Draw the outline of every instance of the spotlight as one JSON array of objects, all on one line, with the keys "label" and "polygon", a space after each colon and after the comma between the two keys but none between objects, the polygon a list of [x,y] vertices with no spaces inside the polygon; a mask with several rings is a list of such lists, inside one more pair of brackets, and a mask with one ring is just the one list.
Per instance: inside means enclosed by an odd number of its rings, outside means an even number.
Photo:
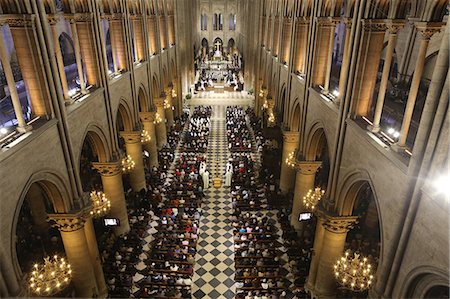
[{"label": "spotlight", "polygon": [[438,177],[434,183],[433,184],[437,192],[446,196],[450,196],[450,176],[448,175],[443,175],[439,177]]},{"label": "spotlight", "polygon": [[0,128],[0,134],[3,135],[7,134],[8,132],[8,130],[7,129],[3,127],[4,128]]},{"label": "spotlight", "polygon": [[339,95],[339,91],[337,90],[335,90],[331,93],[336,97],[340,96]]}]

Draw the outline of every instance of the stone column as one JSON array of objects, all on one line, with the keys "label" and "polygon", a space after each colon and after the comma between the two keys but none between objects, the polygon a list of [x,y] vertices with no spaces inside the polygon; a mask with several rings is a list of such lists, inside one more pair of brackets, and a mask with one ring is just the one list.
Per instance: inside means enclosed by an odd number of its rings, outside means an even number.
[{"label": "stone column", "polygon": [[[154,101],[155,105],[157,108],[157,114],[159,115],[160,121],[155,124],[156,129],[157,143],[158,149],[161,149],[167,142],[166,120],[164,105],[164,101],[165,95],[164,92],[159,99],[155,99]],[[157,121],[159,117],[155,116],[155,121]]]},{"label": "stone column", "polygon": [[146,185],[144,168],[143,157],[143,153],[141,139],[141,131],[131,131],[127,132],[125,131],[120,133],[121,137],[125,139],[126,152],[132,159],[135,163],[135,167],[130,173],[130,182],[133,190],[137,192],[142,189],[146,189]]},{"label": "stone column", "polygon": [[273,33],[272,48],[272,52],[273,56],[277,57],[279,53],[279,33],[280,21],[280,17],[276,15],[275,20]]},{"label": "stone column", "polygon": [[159,18],[160,43],[161,49],[165,49],[167,48],[166,31],[165,15],[160,15]]},{"label": "stone column", "polygon": [[92,216],[88,216],[85,223],[84,228],[88,248],[90,257],[91,257],[91,261],[95,275],[98,292],[99,297],[106,298],[108,291],[105,281],[101,260],[94,228]]},{"label": "stone column", "polygon": [[309,20],[304,17],[298,17],[296,25],[296,43],[294,70],[299,73],[305,73],[305,61],[307,45],[307,40]]},{"label": "stone column", "polygon": [[267,51],[270,51],[271,49],[271,40],[272,34],[271,36],[271,31],[273,20],[272,16],[269,16],[268,19],[267,27],[265,33],[265,43]]},{"label": "stone column", "polygon": [[351,18],[346,18],[345,20],[344,18],[345,28],[345,35],[343,55],[342,62],[339,79],[339,84],[338,91],[337,102],[340,102],[343,97],[344,89],[347,83],[348,70],[350,65],[349,53],[350,39],[351,30],[352,22]]},{"label": "stone column", "polygon": [[174,19],[174,15],[168,15],[168,30],[169,42],[169,46],[171,46],[175,44],[175,28]]},{"label": "stone column", "polygon": [[391,65],[392,60],[395,48],[397,36],[397,32],[403,27],[403,23],[397,22],[395,24],[393,20],[387,20],[388,34],[388,43],[384,63],[377,101],[374,116],[373,124],[367,128],[373,132],[378,132],[380,129],[380,124],[384,102],[387,85],[390,73]]},{"label": "stone column", "polygon": [[89,252],[88,242],[84,231],[84,227],[88,211],[81,211],[75,214],[52,214],[48,215],[50,220],[54,222],[53,226],[57,227],[60,231],[65,250],[65,253],[72,269],[72,280],[77,296],[84,298],[92,298],[99,295],[98,289],[96,283],[96,276]]},{"label": "stone column", "polygon": [[302,224],[298,220],[299,215],[306,210],[303,204],[303,198],[308,192],[310,190],[315,188],[314,184],[315,176],[317,169],[321,166],[322,162],[316,161],[298,161],[296,164],[296,168],[297,172],[295,182],[295,187],[291,220],[291,225],[298,231],[302,229]]},{"label": "stone column", "polygon": [[309,271],[305,285],[305,289],[311,292],[314,292],[318,266],[320,260],[319,258],[322,250],[324,234],[325,234],[325,230],[324,226],[325,218],[320,215],[316,215],[317,217],[317,222],[315,232],[314,242],[312,254],[312,258]]},{"label": "stone column", "polygon": [[286,164],[286,160],[291,153],[295,151],[298,146],[299,142],[299,132],[287,131],[283,131],[283,144],[281,164],[280,181],[280,188],[282,192],[292,191],[294,186],[295,174],[295,170],[290,167]]},{"label": "stone column", "polygon": [[149,152],[150,156],[150,165],[151,167],[159,165],[158,161],[157,144],[157,140],[155,126],[154,122],[155,118],[155,112],[140,112],[140,117],[144,128],[149,134],[151,138],[150,142],[146,143],[143,147]]},{"label": "stone column", "polygon": [[334,45],[334,39],[336,27],[336,24],[339,23],[339,19],[330,18],[329,29],[329,37],[326,61],[326,68],[324,88],[323,93],[328,95],[329,91],[329,87],[331,74],[332,61],[332,57]]},{"label": "stone column", "polygon": [[[99,61],[95,46],[95,40],[93,28],[93,17],[92,13],[76,13],[75,16],[76,27],[78,40],[86,74],[86,84],[88,85],[99,86],[100,76]],[[81,60],[80,63],[81,66]]]},{"label": "stone column", "polygon": [[334,29],[334,26],[332,22],[329,17],[317,17],[317,44],[315,48],[314,59],[312,82],[313,86],[325,86],[326,74],[327,69],[330,45],[330,39],[331,33]]},{"label": "stone column", "polygon": [[47,90],[43,65],[40,54],[39,44],[37,40],[37,36],[35,20],[35,15],[22,15],[18,18],[12,17],[11,19],[7,19],[6,22],[9,26],[14,44],[18,61],[26,88],[30,98],[33,115],[46,117],[46,116],[50,115],[51,108],[50,110],[49,96]]},{"label": "stone column", "polygon": [[400,135],[398,142],[392,147],[395,151],[400,151],[406,147],[406,142],[413,113],[423,71],[425,62],[426,54],[429,42],[431,38],[434,34],[442,29],[443,23],[435,23],[417,22],[416,25],[417,29],[421,36],[419,52],[417,58],[413,76],[404,115],[401,128]]},{"label": "stone column", "polygon": [[339,258],[343,255],[347,233],[355,224],[358,218],[357,216],[332,216],[323,211],[320,210],[316,212],[325,220],[321,223],[324,228],[323,238],[320,253],[313,256],[312,264],[317,263],[314,259],[318,259],[317,273],[316,276],[314,289],[310,290],[315,298],[335,298],[336,292],[336,282],[334,272],[334,265]]},{"label": "stone column", "polygon": [[27,125],[22,112],[22,107],[18,95],[12,70],[9,61],[9,56],[5,44],[3,36],[3,32],[0,27],[0,58],[10,94],[13,107],[18,124],[16,130],[23,133],[31,130],[32,129],[31,125]]},{"label": "stone column", "polygon": [[51,28],[52,32],[56,58],[58,67],[58,71],[60,76],[63,93],[64,98],[66,102],[66,104],[70,104],[70,97],[68,94],[69,89],[68,86],[67,79],[65,71],[63,58],[62,55],[60,46],[58,33],[57,26],[56,26],[59,20],[59,18],[52,17],[48,17],[49,24]]},{"label": "stone column", "polygon": [[126,233],[130,230],[126,204],[125,195],[123,187],[122,174],[122,167],[120,161],[117,162],[112,162],[102,163],[98,162],[92,163],[93,168],[95,168],[100,173],[102,181],[103,191],[111,203],[111,209],[107,216],[119,219],[121,225],[115,228],[115,234],[120,235]]},{"label": "stone column", "polygon": [[291,18],[284,18],[283,25],[281,53],[281,61],[286,64],[289,63],[290,53],[291,48],[292,28],[293,22]]},{"label": "stone column", "polygon": [[75,56],[76,60],[78,75],[79,76],[81,93],[86,94],[87,93],[86,86],[83,69],[81,57],[81,53],[79,41],[78,37],[78,33],[76,27],[75,19],[73,18],[69,18],[71,33],[74,45]]},{"label": "stone column", "polygon": [[167,122],[166,124],[167,128],[171,128],[173,126],[174,122],[174,115],[173,111],[172,90],[171,88],[166,88],[165,92],[166,94],[165,100],[166,100],[165,114],[166,116]]}]

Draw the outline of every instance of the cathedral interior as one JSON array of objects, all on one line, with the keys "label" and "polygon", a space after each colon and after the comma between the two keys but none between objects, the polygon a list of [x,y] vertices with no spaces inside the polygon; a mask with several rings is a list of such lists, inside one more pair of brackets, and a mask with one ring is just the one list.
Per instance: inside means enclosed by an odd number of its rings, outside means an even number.
[{"label": "cathedral interior", "polygon": [[318,298],[449,298],[450,214],[449,3],[441,0],[0,0],[0,235],[0,297],[161,298],[232,298],[253,299]]}]

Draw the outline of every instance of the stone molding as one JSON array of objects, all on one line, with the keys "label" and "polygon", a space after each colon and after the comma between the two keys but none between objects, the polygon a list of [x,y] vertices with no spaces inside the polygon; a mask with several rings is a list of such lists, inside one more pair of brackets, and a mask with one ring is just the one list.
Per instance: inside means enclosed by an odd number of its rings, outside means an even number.
[{"label": "stone molding", "polygon": [[155,112],[150,112],[150,111],[148,112],[141,112],[139,113],[141,121],[144,122],[153,122],[155,118]]},{"label": "stone molding", "polygon": [[6,24],[13,28],[16,27],[16,28],[27,27],[34,27],[35,20],[36,16],[34,14],[32,15],[27,15],[23,14],[19,15],[15,14],[8,14],[0,16],[0,26],[2,26]]},{"label": "stone molding", "polygon": [[321,168],[322,162],[323,161],[296,161],[296,169],[298,173],[305,175],[315,175],[315,174],[320,166]]},{"label": "stone molding", "polygon": [[400,29],[401,30],[404,26],[406,21],[402,20],[388,19],[390,20],[386,20],[386,24],[388,32],[392,35],[396,35]]},{"label": "stone molding", "polygon": [[283,136],[283,141],[286,143],[297,143],[299,140],[300,134],[299,132],[289,131],[284,131],[282,132]]},{"label": "stone molding", "polygon": [[423,40],[430,40],[433,35],[438,32],[442,30],[445,25],[445,23],[439,22],[416,22],[415,25]]},{"label": "stone molding", "polygon": [[120,134],[121,137],[124,138],[126,144],[130,144],[141,143],[141,132],[139,131],[121,131]]},{"label": "stone molding", "polygon": [[387,26],[385,22],[385,20],[375,19],[363,19],[361,20],[363,25],[364,31],[373,32],[385,32],[387,28]]},{"label": "stone molding", "polygon": [[62,232],[73,232],[78,230],[83,229],[85,223],[88,219],[90,217],[90,213],[91,207],[89,206],[73,214],[69,213],[61,214],[49,214],[47,221],[52,222],[51,226],[58,228]]},{"label": "stone molding", "polygon": [[101,176],[112,176],[121,175],[122,173],[122,166],[119,160],[115,162],[96,162],[92,163],[92,168],[97,170]]},{"label": "stone molding", "polygon": [[333,233],[340,234],[346,233],[354,227],[358,222],[359,216],[340,216],[330,215],[330,212],[326,211],[319,207],[317,210],[316,208],[314,212],[316,216],[322,218],[322,224],[326,230]]},{"label": "stone molding", "polygon": [[105,14],[104,17],[106,19],[109,21],[121,21],[124,17],[122,13],[113,13],[109,14]]}]

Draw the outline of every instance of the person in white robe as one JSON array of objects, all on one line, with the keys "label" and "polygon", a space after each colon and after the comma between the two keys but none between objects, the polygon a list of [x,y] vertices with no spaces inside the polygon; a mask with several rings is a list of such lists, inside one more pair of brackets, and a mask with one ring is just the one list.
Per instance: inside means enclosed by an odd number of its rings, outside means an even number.
[{"label": "person in white robe", "polygon": [[209,187],[209,173],[206,169],[202,176],[203,181],[204,189],[208,189]]},{"label": "person in white robe", "polygon": [[232,178],[232,171],[227,171],[225,175],[225,182],[224,186],[226,187],[230,187],[231,186]]}]

